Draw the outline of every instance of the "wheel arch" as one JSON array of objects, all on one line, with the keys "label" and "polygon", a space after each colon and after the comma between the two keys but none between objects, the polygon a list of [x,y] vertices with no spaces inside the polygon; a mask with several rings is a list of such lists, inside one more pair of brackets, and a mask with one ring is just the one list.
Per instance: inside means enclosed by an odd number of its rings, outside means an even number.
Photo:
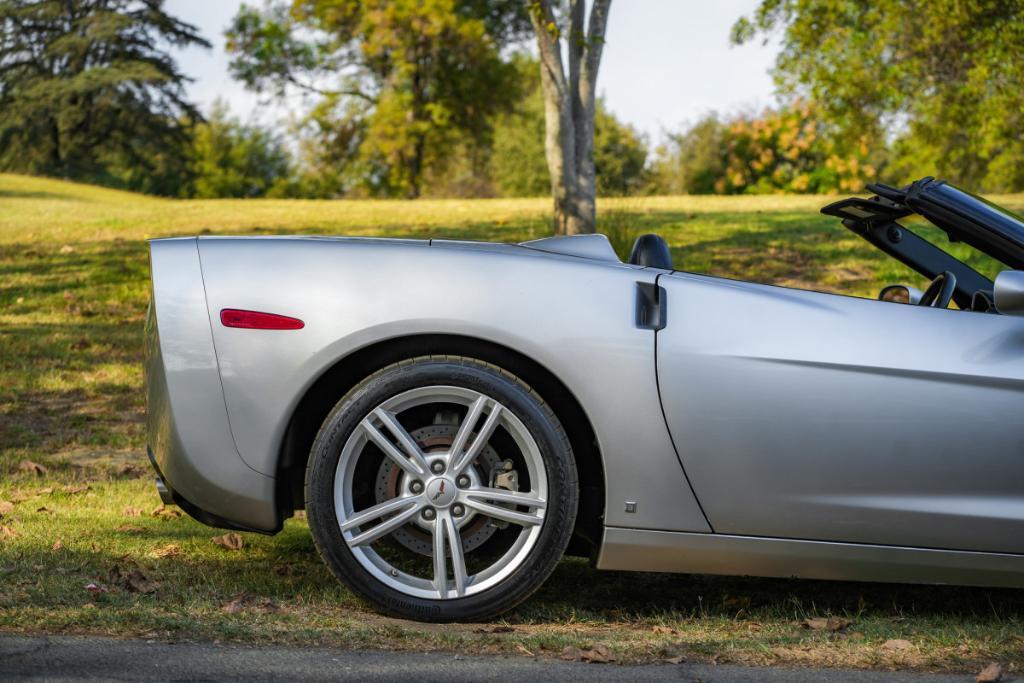
[{"label": "wheel arch", "polygon": [[304,484],[306,467],[313,442],[325,418],[340,398],[363,379],[383,367],[408,358],[429,355],[455,355],[469,357],[496,365],[516,375],[538,392],[551,407],[562,423],[572,446],[579,475],[580,499],[574,533],[566,553],[596,558],[602,536],[605,499],[605,482],[603,462],[593,427],[581,404],[566,384],[547,368],[526,355],[498,343],[469,336],[438,334],[421,334],[383,340],[355,351],[339,359],[318,377],[299,400],[290,418],[279,451],[276,475],[277,510],[283,519],[304,506]]}]

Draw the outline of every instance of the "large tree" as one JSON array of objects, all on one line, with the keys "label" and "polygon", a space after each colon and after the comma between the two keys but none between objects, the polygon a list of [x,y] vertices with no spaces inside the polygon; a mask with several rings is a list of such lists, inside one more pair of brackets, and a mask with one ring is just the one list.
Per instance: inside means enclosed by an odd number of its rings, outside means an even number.
[{"label": "large tree", "polygon": [[188,127],[199,115],[184,95],[185,78],[168,52],[170,46],[208,45],[193,26],[179,21],[163,11],[163,0],[0,0],[0,169],[123,184],[137,189],[168,194],[177,193],[187,172]]},{"label": "large tree", "polygon": [[[545,105],[546,134],[545,147],[554,202],[554,231],[563,234],[593,233],[596,226],[596,172],[594,160],[594,140],[597,80],[611,0],[593,0],[587,19],[586,0],[568,0],[567,8],[558,0],[527,0],[538,48]],[[564,60],[562,45],[563,37],[566,43]]]},{"label": "large tree", "polygon": [[733,38],[741,43],[759,35],[781,38],[782,48],[776,63],[776,80],[783,91],[811,98],[853,140],[869,134],[878,147],[897,137],[898,168],[907,173],[937,172],[973,186],[994,189],[1024,188],[1024,144],[1020,135],[1024,120],[1024,8],[1022,0],[892,0],[883,4],[864,0],[763,0],[753,16],[737,22]]},{"label": "large tree", "polygon": [[501,57],[501,47],[523,39],[530,26],[521,0],[277,0],[258,10],[243,6],[228,33],[234,74],[253,89],[281,96],[297,92],[313,96],[316,101],[305,122],[323,142],[323,153],[333,164],[350,168],[348,184],[363,184],[370,193],[418,197],[427,172],[443,166],[459,142],[467,138],[485,144],[494,113],[513,102],[514,69]]},{"label": "large tree", "polygon": [[[501,195],[508,196],[541,196],[550,193],[551,187],[545,149],[545,106],[537,60],[530,55],[514,55],[513,61],[519,73],[521,97],[514,108],[498,117],[495,126],[493,148],[489,156],[489,173]],[[638,193],[646,179],[647,143],[643,135],[631,126],[616,119],[599,97],[596,103],[593,156],[596,175],[596,190],[603,196],[622,196]]]}]

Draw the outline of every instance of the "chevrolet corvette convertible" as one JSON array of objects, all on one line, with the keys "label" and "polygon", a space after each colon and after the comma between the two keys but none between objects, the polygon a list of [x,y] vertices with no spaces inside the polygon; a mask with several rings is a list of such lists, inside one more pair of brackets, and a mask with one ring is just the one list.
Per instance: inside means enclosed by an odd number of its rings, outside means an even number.
[{"label": "chevrolet corvette convertible", "polygon": [[[564,554],[587,556],[600,569],[1024,587],[1024,331],[1024,219],[950,184],[927,177],[906,187],[871,186],[874,197],[843,199],[821,210],[928,282],[922,291],[894,282],[874,300],[687,273],[684,250],[673,255],[658,235],[641,235],[624,264],[602,235],[547,238],[518,244],[433,240],[296,237],[189,237],[151,241],[151,304],[146,327],[148,443],[161,497],[211,526],[272,534],[296,511],[304,508],[316,547],[338,579],[386,614],[433,621],[485,619],[512,608],[538,588]],[[954,241],[957,254],[977,252],[978,271],[939,247]]]}]

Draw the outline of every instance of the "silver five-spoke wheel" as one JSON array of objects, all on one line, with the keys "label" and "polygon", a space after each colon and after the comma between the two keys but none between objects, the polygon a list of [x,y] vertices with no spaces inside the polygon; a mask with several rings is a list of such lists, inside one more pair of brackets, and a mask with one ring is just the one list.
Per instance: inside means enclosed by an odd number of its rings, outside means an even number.
[{"label": "silver five-spoke wheel", "polygon": [[[370,390],[353,390],[354,398],[341,402],[313,448],[322,457],[311,465],[309,482],[314,511],[309,517],[324,556],[352,586],[391,611],[405,613],[452,603],[452,613],[470,617],[486,611],[486,596],[517,601],[537,587],[566,546],[575,512],[576,478],[565,436],[551,410],[522,384],[482,363],[424,361],[420,364],[397,366],[367,380]],[[318,493],[330,495],[333,530],[321,528],[329,521],[315,504]],[[444,613],[427,618],[447,618]]]},{"label": "silver five-spoke wheel", "polygon": [[[358,560],[375,578],[409,595],[428,598],[456,598],[477,593],[501,581],[525,560],[537,538],[544,515],[547,493],[546,471],[536,441],[520,420],[496,400],[472,389],[450,386],[427,386],[406,391],[376,406],[360,423],[343,447],[334,481],[335,508],[342,534]],[[410,524],[431,535],[432,576],[427,579],[376,550],[374,543]],[[461,530],[475,528],[480,520],[493,526],[495,522],[515,525],[520,530],[509,546],[495,561],[471,574],[467,568]],[[502,475],[501,465],[493,478],[482,457],[490,439],[499,428],[512,438],[521,460],[508,469],[518,476],[505,478],[503,483],[520,480],[517,464],[523,465],[531,489],[524,491],[491,485]],[[382,501],[375,499],[369,506],[361,506],[355,496],[356,469],[361,457],[383,454],[385,462],[397,476]],[[432,446],[411,434],[400,419],[407,411],[421,412],[425,406],[443,420],[457,421],[449,445]]]}]

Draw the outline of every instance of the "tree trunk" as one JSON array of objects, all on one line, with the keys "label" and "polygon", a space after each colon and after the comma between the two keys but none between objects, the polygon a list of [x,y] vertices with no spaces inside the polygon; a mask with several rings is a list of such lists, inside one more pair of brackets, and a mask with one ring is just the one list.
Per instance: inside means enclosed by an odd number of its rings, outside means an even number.
[{"label": "tree trunk", "polygon": [[596,232],[596,176],[593,155],[594,117],[596,106],[596,83],[611,0],[594,0],[590,15],[589,26],[585,26],[585,0],[569,0],[568,70],[564,69],[560,41],[561,33],[556,24],[550,0],[532,0],[530,7],[541,63],[542,90],[545,102],[546,135],[545,146],[554,203],[554,228],[556,233],[569,235]]}]

